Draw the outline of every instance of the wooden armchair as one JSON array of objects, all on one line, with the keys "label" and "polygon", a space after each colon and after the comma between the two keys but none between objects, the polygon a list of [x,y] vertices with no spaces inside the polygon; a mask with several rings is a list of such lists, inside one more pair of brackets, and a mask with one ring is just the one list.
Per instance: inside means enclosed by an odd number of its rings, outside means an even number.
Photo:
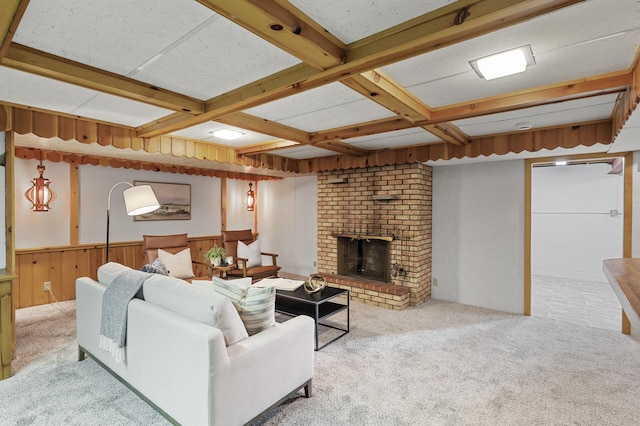
[{"label": "wooden armchair", "polygon": [[[143,249],[146,263],[151,263],[158,258],[158,250],[161,249],[175,255],[187,248],[190,248],[188,241],[187,234],[164,235],[143,235]],[[191,261],[192,265],[196,265],[196,272],[204,270],[210,274],[211,272],[208,263],[192,259]],[[203,280],[207,280],[211,279],[211,275],[205,276],[186,278],[185,280],[189,282],[194,279]]]},{"label": "wooden armchair", "polygon": [[238,241],[242,241],[244,244],[249,245],[255,241],[255,239],[250,229],[244,230],[222,231],[222,237],[223,245],[228,256],[233,256],[234,262],[237,266],[237,269],[233,269],[227,272],[227,275],[233,277],[251,277],[253,283],[263,278],[270,277],[276,277],[281,267],[277,266],[277,254],[260,252],[262,256],[271,256],[272,265],[264,265],[247,267],[247,258],[238,257]]}]

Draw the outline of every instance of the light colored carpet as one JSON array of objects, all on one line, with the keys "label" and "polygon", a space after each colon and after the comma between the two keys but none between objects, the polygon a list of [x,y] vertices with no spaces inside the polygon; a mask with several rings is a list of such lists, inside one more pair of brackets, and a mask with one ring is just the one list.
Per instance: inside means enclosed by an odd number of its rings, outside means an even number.
[{"label": "light colored carpet", "polygon": [[[640,342],[616,332],[546,319],[519,316],[452,303],[431,301],[420,307],[397,312],[352,302],[352,332],[316,353],[314,398],[295,397],[266,414],[255,424],[278,425],[640,425]],[[63,315],[50,306],[30,309],[49,309],[46,315],[17,319],[19,351],[15,376],[0,383],[0,424],[7,425],[165,425],[166,421],[91,360],[76,363],[75,329],[73,317]],[[320,338],[327,339],[332,331],[327,331]]]}]

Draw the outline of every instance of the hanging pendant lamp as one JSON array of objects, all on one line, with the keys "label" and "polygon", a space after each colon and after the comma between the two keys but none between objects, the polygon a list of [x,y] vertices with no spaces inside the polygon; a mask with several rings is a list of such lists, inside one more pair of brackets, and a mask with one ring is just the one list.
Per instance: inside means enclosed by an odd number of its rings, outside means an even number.
[{"label": "hanging pendant lamp", "polygon": [[252,184],[253,183],[249,182],[249,190],[247,191],[246,198],[247,211],[254,211],[255,199],[255,195],[253,190],[252,189]]},{"label": "hanging pendant lamp", "polygon": [[51,182],[43,176],[46,167],[42,163],[42,157],[40,163],[37,167],[39,173],[39,177],[37,177],[32,180],[32,187],[25,192],[25,196],[32,204],[32,211],[39,212],[47,212],[50,208],[49,204],[56,198],[56,194],[49,186]]}]

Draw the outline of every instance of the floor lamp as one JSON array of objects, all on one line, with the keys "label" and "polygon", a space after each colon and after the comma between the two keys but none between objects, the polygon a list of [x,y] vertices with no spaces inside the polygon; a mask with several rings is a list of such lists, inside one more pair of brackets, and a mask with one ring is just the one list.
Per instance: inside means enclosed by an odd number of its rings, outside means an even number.
[{"label": "floor lamp", "polygon": [[135,216],[151,212],[158,209],[160,205],[150,185],[135,186],[128,182],[118,182],[112,186],[109,192],[107,202],[107,222],[106,245],[106,263],[109,263],[109,240],[110,218],[110,209],[111,195],[115,187],[121,184],[127,185],[130,187],[123,192],[125,208],[129,216]]}]

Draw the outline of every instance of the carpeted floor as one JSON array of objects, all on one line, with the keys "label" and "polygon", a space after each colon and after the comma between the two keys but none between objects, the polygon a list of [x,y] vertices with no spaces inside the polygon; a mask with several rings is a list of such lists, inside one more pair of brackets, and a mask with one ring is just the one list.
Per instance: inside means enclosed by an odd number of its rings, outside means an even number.
[{"label": "carpeted floor", "polygon": [[[519,316],[447,302],[431,301],[422,306],[397,312],[352,302],[351,333],[317,352],[313,398],[296,397],[262,416],[255,424],[274,425],[640,425],[640,342],[614,331],[587,327],[546,319]],[[166,421],[91,360],[76,362],[74,304],[68,301],[64,306],[72,315],[65,315],[50,305],[18,311],[18,357],[14,363],[14,377],[0,383],[0,425],[166,425]],[[320,339],[330,338],[328,330]]]}]

